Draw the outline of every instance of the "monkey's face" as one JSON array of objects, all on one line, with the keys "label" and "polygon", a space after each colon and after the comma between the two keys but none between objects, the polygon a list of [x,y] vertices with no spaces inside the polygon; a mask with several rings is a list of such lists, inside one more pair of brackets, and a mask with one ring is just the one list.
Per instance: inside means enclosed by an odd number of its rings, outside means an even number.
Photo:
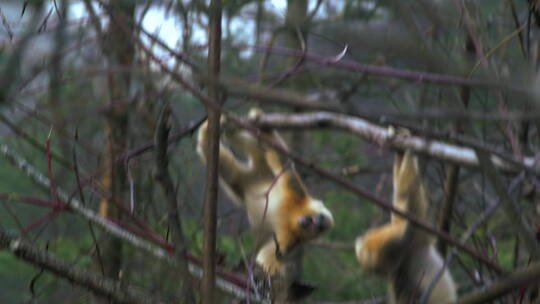
[{"label": "monkey's face", "polygon": [[298,211],[300,211],[297,216],[293,218],[293,224],[297,235],[303,239],[312,239],[329,229],[334,225],[334,221],[332,215],[328,209],[324,206],[322,202],[311,198],[309,198],[303,207]]}]

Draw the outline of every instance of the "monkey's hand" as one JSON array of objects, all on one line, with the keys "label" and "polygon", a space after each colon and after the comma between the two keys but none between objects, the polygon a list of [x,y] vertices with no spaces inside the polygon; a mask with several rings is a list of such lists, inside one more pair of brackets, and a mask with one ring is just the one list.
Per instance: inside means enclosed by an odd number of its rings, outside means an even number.
[{"label": "monkey's hand", "polygon": [[361,236],[356,239],[355,246],[355,251],[357,258],[359,262],[365,270],[370,271],[374,271],[377,267],[375,266],[379,264],[379,257],[378,253],[381,249],[380,243],[377,243],[372,240],[366,244],[365,236]]},{"label": "monkey's hand", "polygon": [[263,269],[268,275],[273,276],[278,274],[283,275],[285,272],[285,266],[280,260],[276,254],[277,250],[276,242],[270,240],[266,245],[262,247],[260,251],[258,252],[256,260],[258,265],[260,265]]},{"label": "monkey's hand", "polygon": [[235,123],[231,122],[231,120],[228,115],[222,115],[220,120],[221,132],[221,133],[226,141],[227,142],[229,141],[242,131],[242,129],[238,127]]},{"label": "monkey's hand", "polygon": [[255,107],[253,108],[251,108],[248,114],[248,118],[253,121],[255,121],[263,115],[264,115],[264,113],[261,108]]}]

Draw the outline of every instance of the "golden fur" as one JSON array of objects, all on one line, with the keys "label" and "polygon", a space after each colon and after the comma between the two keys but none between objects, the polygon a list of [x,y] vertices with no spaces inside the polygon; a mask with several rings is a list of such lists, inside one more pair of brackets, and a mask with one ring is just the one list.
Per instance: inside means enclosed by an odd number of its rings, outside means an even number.
[{"label": "golden fur", "polygon": [[[220,141],[219,164],[219,172],[220,182],[227,195],[238,204],[246,209],[249,220],[257,233],[262,233],[265,243],[257,255],[257,261],[268,273],[272,275],[283,271],[283,261],[292,251],[308,241],[316,237],[333,226],[333,219],[332,215],[322,202],[310,196],[307,192],[298,174],[291,163],[284,158],[274,149],[261,142],[246,130],[236,128],[224,118],[222,122],[223,135]],[[207,121],[200,128],[198,135],[197,151],[202,160],[206,162],[206,156],[208,144],[207,129]],[[288,148],[276,131],[265,133],[283,147]],[[249,114],[250,119],[256,119],[263,112],[258,109],[252,109]],[[241,159],[234,154],[232,149],[242,155],[245,159]]]},{"label": "golden fur", "polygon": [[[389,297],[390,303],[414,303],[423,294],[442,268],[444,263],[442,258],[436,250],[432,236],[422,230],[417,228],[401,217],[393,214],[390,223],[378,228],[370,229],[356,241],[356,256],[363,268],[387,278],[389,285]],[[418,218],[425,219],[427,216],[428,198],[419,174],[418,161],[411,151],[406,151],[404,155],[396,155],[393,170],[393,183],[394,187],[393,202],[394,207],[413,214]],[[455,285],[449,271],[446,269],[435,285],[426,303],[431,304],[438,304],[455,302],[457,298]]]}]

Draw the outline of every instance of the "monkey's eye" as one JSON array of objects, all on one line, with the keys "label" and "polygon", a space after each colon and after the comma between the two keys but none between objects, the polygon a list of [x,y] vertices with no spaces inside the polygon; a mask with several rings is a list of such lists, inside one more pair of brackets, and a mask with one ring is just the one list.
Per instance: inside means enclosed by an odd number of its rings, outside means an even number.
[{"label": "monkey's eye", "polygon": [[300,219],[299,223],[302,228],[307,228],[313,225],[314,224],[314,220],[313,216],[309,215],[305,216],[304,216]]}]

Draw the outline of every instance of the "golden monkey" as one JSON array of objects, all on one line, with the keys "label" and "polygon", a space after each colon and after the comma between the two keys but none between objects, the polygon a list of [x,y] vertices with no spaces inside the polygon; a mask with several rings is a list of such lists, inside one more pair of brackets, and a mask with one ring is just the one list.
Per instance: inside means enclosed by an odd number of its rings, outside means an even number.
[{"label": "golden monkey", "polygon": [[[219,173],[220,183],[229,197],[239,205],[245,208],[251,225],[262,234],[265,244],[257,254],[256,261],[265,271],[271,275],[283,273],[284,267],[282,262],[294,250],[306,242],[315,238],[333,226],[334,221],[331,212],[324,206],[323,202],[312,197],[308,193],[293,165],[280,155],[276,150],[261,142],[246,130],[238,128],[222,119],[223,135],[220,141],[219,164]],[[207,128],[207,121],[200,128],[198,135],[197,152],[205,163],[208,145]],[[286,144],[276,131],[264,133],[286,149]],[[252,109],[249,113],[249,119],[255,119],[263,114],[260,109]],[[244,159],[240,159],[232,152],[231,148],[241,153]]]},{"label": "golden monkey", "polygon": [[[442,269],[444,262],[435,247],[433,237],[426,232],[416,227],[400,216],[392,214],[390,223],[378,228],[371,229],[356,241],[356,256],[363,268],[370,271],[386,277],[388,282],[389,298],[390,303],[415,303],[423,294]],[[393,205],[398,209],[412,214],[420,219],[427,219],[428,198],[419,174],[417,158],[409,150],[402,154],[396,154],[393,169]],[[427,301],[428,304],[434,304],[454,302],[457,300],[456,290],[454,282],[449,271],[445,269],[442,275],[435,284]]]}]

